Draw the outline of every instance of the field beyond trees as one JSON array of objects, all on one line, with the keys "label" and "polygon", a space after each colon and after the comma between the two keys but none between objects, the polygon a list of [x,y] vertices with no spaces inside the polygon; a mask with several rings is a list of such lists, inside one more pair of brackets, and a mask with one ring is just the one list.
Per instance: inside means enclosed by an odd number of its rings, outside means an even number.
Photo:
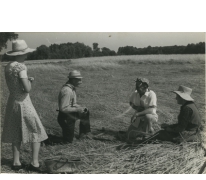
[{"label": "field beyond trees", "polygon": [[[205,152],[202,146],[206,147],[203,141],[201,146],[197,143],[184,143],[177,145],[167,142],[162,142],[155,144],[147,144],[130,147],[126,147],[126,143],[118,141],[112,132],[121,130],[125,132],[130,124],[130,118],[133,112],[129,105],[129,100],[130,94],[135,90],[135,84],[134,80],[138,77],[144,77],[149,79],[150,83],[150,89],[157,93],[157,98],[158,112],[159,119],[158,123],[154,125],[155,131],[160,130],[160,124],[165,123],[176,123],[180,106],[176,104],[175,95],[170,91],[177,90],[179,85],[184,85],[193,89],[192,96],[194,98],[205,127],[205,55],[137,55],[133,56],[121,56],[88,58],[65,60],[25,61],[28,68],[28,75],[35,78],[30,95],[34,106],[47,132],[57,136],[61,136],[61,129],[57,122],[57,100],[59,91],[61,87],[67,80],[68,73],[75,69],[81,71],[83,78],[83,84],[77,90],[77,103],[88,107],[90,111],[91,130],[93,134],[97,134],[102,133],[102,137],[110,141],[90,140],[75,140],[73,144],[65,145],[42,146],[40,152],[40,161],[45,169],[44,160],[50,158],[61,158],[80,157],[84,164],[76,173],[139,173],[149,174],[152,173],[198,173],[204,162],[204,156]],[[10,166],[12,162],[12,153],[10,144],[2,144],[1,151],[1,158],[2,173],[15,173],[10,170]],[[6,63],[2,63],[1,72],[1,110],[2,128],[4,117],[6,104],[9,93],[5,82],[4,73],[4,67]],[[30,163],[31,151],[29,144],[22,145],[21,154],[21,158],[23,162]],[[78,127],[79,121],[77,121],[75,134],[78,135]],[[25,170],[20,173],[28,173]],[[104,126],[105,131],[101,131]]]}]

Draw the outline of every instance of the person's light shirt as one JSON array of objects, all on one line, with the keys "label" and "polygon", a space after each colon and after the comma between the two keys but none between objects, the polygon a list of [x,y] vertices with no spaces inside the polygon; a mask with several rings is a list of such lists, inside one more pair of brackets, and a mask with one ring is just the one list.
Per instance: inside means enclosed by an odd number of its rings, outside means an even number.
[{"label": "person's light shirt", "polygon": [[154,112],[156,115],[156,108],[153,107],[157,107],[157,98],[155,92],[151,90],[147,90],[144,95],[140,98],[140,96],[137,90],[135,92],[134,91],[130,97],[130,103],[134,104],[135,106],[142,107],[145,109],[152,108],[154,108]]},{"label": "person's light shirt", "polygon": [[70,107],[74,107],[77,101],[76,100],[76,94],[74,86],[70,84],[65,84],[62,88],[59,94],[58,99],[59,110],[62,112],[67,113],[69,112],[68,108]]}]

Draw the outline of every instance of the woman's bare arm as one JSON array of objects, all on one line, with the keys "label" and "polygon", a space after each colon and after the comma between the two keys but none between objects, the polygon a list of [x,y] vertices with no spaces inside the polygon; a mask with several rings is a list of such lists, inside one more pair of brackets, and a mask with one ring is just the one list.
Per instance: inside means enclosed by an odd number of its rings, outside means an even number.
[{"label": "woman's bare arm", "polygon": [[31,89],[31,82],[26,78],[20,78],[20,82],[22,83],[23,88],[25,92],[29,93]]}]

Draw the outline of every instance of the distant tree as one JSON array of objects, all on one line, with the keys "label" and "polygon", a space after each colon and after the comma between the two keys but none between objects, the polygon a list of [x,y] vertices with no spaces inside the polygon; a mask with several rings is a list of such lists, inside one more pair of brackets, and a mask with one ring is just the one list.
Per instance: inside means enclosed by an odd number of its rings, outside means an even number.
[{"label": "distant tree", "polygon": [[73,43],[67,42],[69,43],[56,44],[52,44],[48,47],[44,45],[41,46],[37,48],[37,50],[29,55],[27,59],[29,60],[40,59],[63,59],[78,58],[87,57],[91,57],[93,52],[92,53],[92,48],[83,44],[84,43],[75,42],[77,43]]},{"label": "distant tree", "polygon": [[100,49],[102,49],[102,53],[101,51],[102,55],[103,56],[112,56],[116,55],[116,52],[114,51],[112,51],[108,48],[104,47]]},{"label": "distant tree", "polygon": [[49,47],[51,53],[57,53],[59,50],[59,45],[57,44],[51,44]]},{"label": "distant tree", "polygon": [[174,46],[154,47],[149,46],[144,48],[138,48],[131,46],[119,47],[117,54],[120,55],[134,55],[141,54],[139,55],[150,54],[196,54],[200,53],[201,54],[205,54],[205,42],[199,42],[201,43],[193,44],[189,44],[186,46],[180,46],[174,45]]},{"label": "distant tree", "polygon": [[85,50],[86,46],[82,43],[77,42],[73,44],[75,49],[75,58],[80,58],[85,56]]},{"label": "distant tree", "polygon": [[7,54],[5,52],[2,56],[1,62],[2,61],[12,61],[12,56],[5,55]]},{"label": "distant tree", "polygon": [[188,54],[193,54],[195,49],[195,44],[191,43],[193,44],[188,44],[185,49],[185,53]]},{"label": "distant tree", "polygon": [[85,50],[85,57],[91,57],[92,55],[92,51],[91,47],[87,46]]},{"label": "distant tree", "polygon": [[59,50],[60,59],[65,59],[69,58],[69,50],[68,52],[69,47],[65,44],[61,44],[61,46]]},{"label": "distant tree", "polygon": [[60,54],[59,51],[59,45],[57,44],[51,44],[49,47],[50,55],[50,59],[59,59],[60,58],[59,55]]},{"label": "distant tree", "polygon": [[49,57],[50,53],[49,49],[46,45],[42,45],[38,47],[37,47],[36,51],[33,52],[29,54],[28,53],[27,60],[38,60],[45,59],[49,59],[50,55]]},{"label": "distant tree", "polygon": [[137,51],[139,50],[135,47],[131,46],[126,46],[124,47],[120,47],[118,50],[118,54],[121,55],[133,55],[138,54]]},{"label": "distant tree", "polygon": [[199,50],[199,52],[197,53],[205,54],[205,42],[201,42],[197,44],[197,46]]},{"label": "distant tree", "polygon": [[103,56],[103,55],[99,48],[95,51],[93,51],[93,55],[94,57],[98,57]]},{"label": "distant tree", "polygon": [[102,49],[102,55],[105,56],[109,56],[111,50],[108,48],[104,47],[100,49]]},{"label": "distant tree", "polygon": [[98,48],[98,43],[93,43],[93,51],[97,50]]},{"label": "distant tree", "polygon": [[98,43],[93,43],[93,55],[94,57],[98,57],[103,55],[101,51],[100,52],[100,48],[98,48]]},{"label": "distant tree", "polygon": [[48,59],[49,55],[49,48],[45,45],[40,45],[42,46],[38,47],[36,51],[38,55],[38,59]]},{"label": "distant tree", "polygon": [[185,53],[190,54],[198,54],[199,53],[204,54],[205,52],[205,42],[199,42],[201,43],[193,44],[188,44],[185,49]]},{"label": "distant tree", "polygon": [[109,55],[111,56],[115,56],[116,54],[117,53],[113,50],[111,51],[110,51]]},{"label": "distant tree", "polygon": [[18,34],[16,34],[13,32],[1,32],[0,35],[0,53],[4,47],[6,50],[7,46],[7,41],[9,40],[11,40],[9,41],[14,40],[18,38]]},{"label": "distant tree", "polygon": [[153,48],[150,46],[148,46],[147,49],[147,54],[151,54],[153,52]]}]

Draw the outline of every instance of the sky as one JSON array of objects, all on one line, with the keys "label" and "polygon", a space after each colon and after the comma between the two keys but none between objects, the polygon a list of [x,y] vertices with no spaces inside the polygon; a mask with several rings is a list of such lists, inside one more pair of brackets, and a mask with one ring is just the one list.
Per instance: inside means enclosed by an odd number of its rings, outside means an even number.
[{"label": "sky", "polygon": [[[106,47],[117,52],[119,47],[128,46],[133,46],[138,48],[142,48],[150,46],[161,46],[186,45],[190,43],[194,43],[205,42],[206,23],[205,22],[205,0],[189,0],[185,1],[173,0],[164,1],[166,0],[118,0],[106,0],[102,1],[90,0],[71,0],[51,1],[49,2],[40,0],[36,0],[29,4],[27,0],[9,0],[1,2],[2,7],[0,14],[3,18],[1,20],[1,25],[0,32],[15,32],[19,35],[19,39],[24,39],[30,48],[36,48],[42,45],[50,46],[55,43],[57,44],[71,42],[71,43],[80,42],[91,47],[94,42],[99,44],[99,48]],[[12,49],[11,42],[8,42],[8,48],[0,52],[2,54]]]},{"label": "sky", "polygon": [[[205,42],[205,32],[15,32],[19,35],[18,39],[22,39],[26,41],[27,45],[31,48],[36,48],[41,45],[49,46],[54,43],[57,44],[70,42],[72,43],[79,42],[92,47],[93,42],[98,43],[98,47],[101,48],[106,47],[117,52],[119,47],[128,46],[133,46],[139,48],[143,48],[149,46],[163,46],[182,45],[186,45],[190,43],[194,43]],[[3,54],[7,51],[11,50],[12,46],[10,41],[6,44],[8,45],[7,49],[2,50],[0,53]]]}]

